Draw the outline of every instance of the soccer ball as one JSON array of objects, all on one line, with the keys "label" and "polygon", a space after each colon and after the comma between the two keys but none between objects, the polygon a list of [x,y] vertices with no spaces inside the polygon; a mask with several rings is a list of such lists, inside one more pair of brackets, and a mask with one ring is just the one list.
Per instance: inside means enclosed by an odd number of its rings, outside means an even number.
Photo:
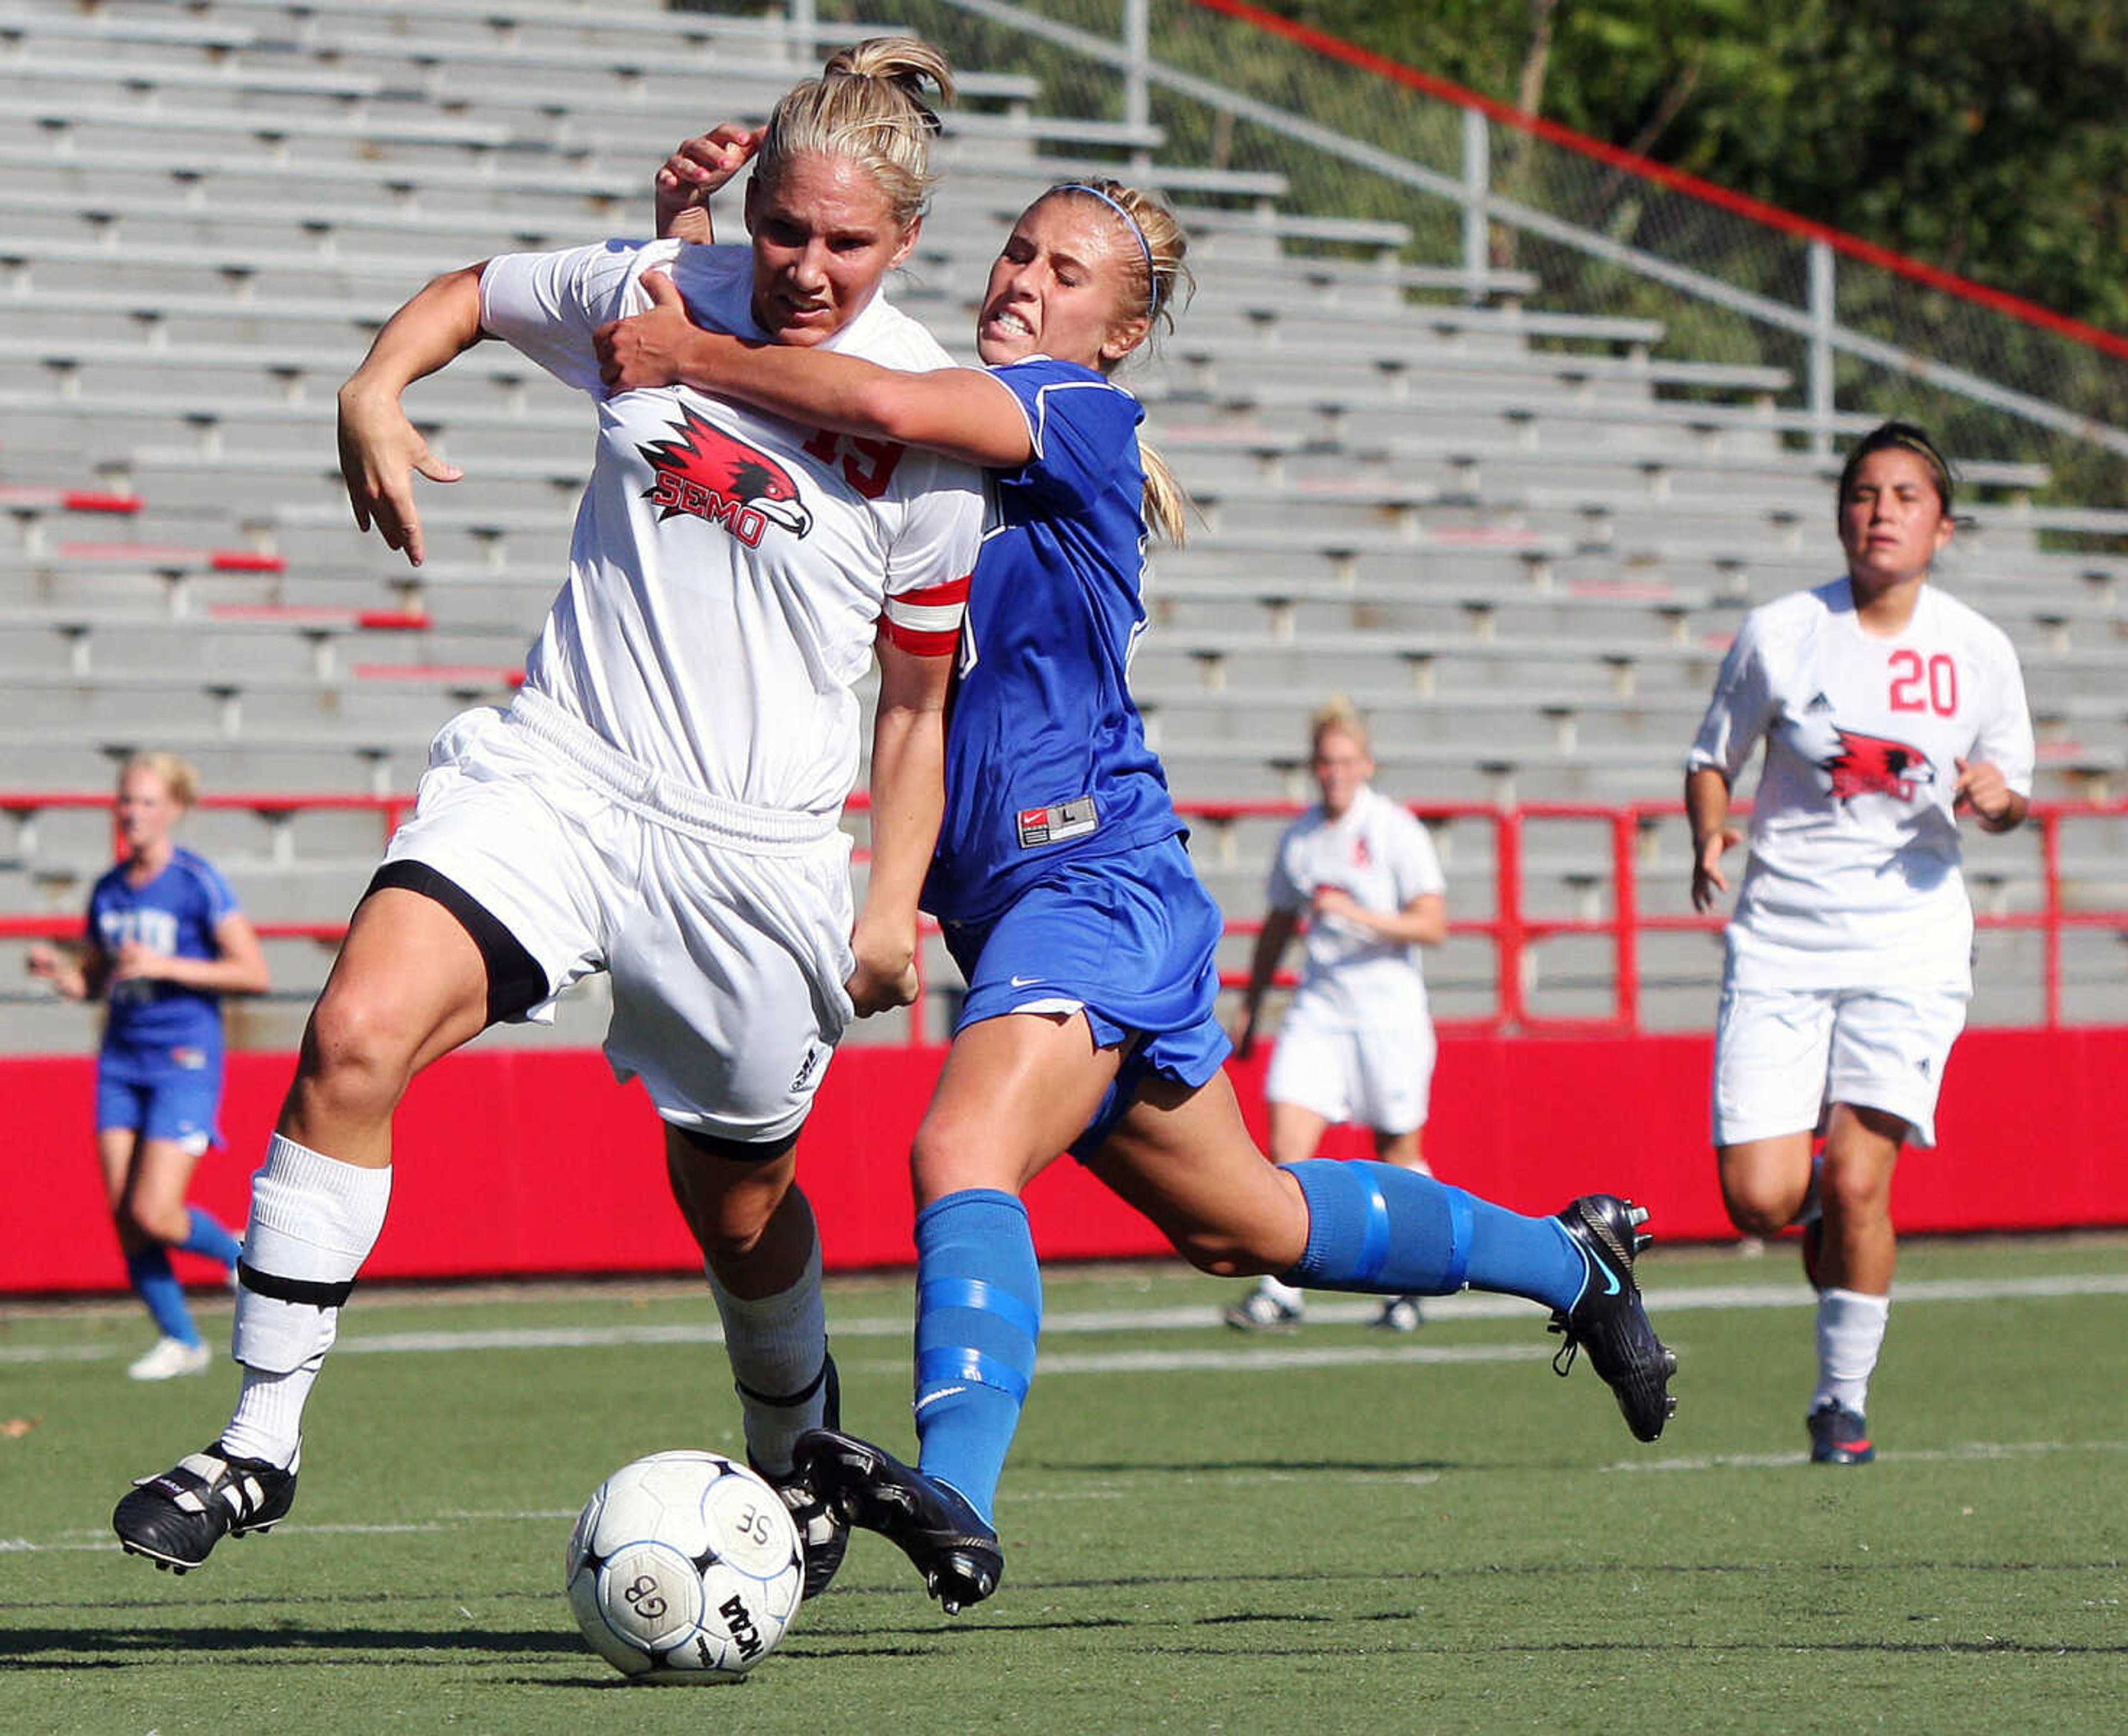
[{"label": "soccer ball", "polygon": [[590,1646],[626,1676],[643,1682],[728,1681],[741,1677],[779,1644],[800,1602],[804,1575],[801,1540],[779,1494],[748,1468],[708,1451],[670,1451],[639,1459],[610,1476],[591,1496],[570,1538],[567,1557],[567,1595]]}]

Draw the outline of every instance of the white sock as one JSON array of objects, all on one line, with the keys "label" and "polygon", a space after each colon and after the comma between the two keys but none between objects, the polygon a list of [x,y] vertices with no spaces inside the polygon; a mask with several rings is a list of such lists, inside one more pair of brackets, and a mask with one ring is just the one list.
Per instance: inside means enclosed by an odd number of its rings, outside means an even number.
[{"label": "white sock", "polygon": [[723,1326],[728,1356],[742,1402],[747,1449],[758,1466],[773,1476],[791,1469],[793,1448],[799,1435],[825,1421],[827,1339],[819,1248],[816,1236],[800,1278],[783,1292],[762,1298],[742,1298],[731,1295],[705,1265]]},{"label": "white sock", "polygon": [[264,1459],[284,1469],[294,1466],[300,1447],[303,1411],[324,1360],[322,1351],[302,1368],[287,1373],[269,1373],[246,1367],[243,1372],[243,1383],[231,1421],[223,1431],[220,1444],[230,1456]]},{"label": "white sock", "polygon": [[[391,1189],[391,1170],[343,1164],[277,1134],[270,1141],[266,1162],[254,1179],[250,1216],[244,1241],[244,1269],[253,1276],[240,1284],[236,1300],[232,1349],[245,1371],[244,1387],[223,1443],[234,1453],[287,1466],[293,1462],[299,1440],[302,1411],[325,1354],[335,1340],[340,1306],[382,1230]],[[269,1293],[278,1285],[316,1292],[309,1296]]]},{"label": "white sock", "polygon": [[1304,1306],[1305,1293],[1299,1288],[1287,1284],[1271,1275],[1265,1275],[1259,1279],[1259,1292],[1287,1308],[1298,1311]]},{"label": "white sock", "polygon": [[1811,1406],[1812,1410],[1829,1402],[1858,1414],[1865,1414],[1868,1385],[1879,1357],[1888,1322],[1890,1297],[1836,1288],[1822,1293],[1817,1316],[1820,1375]]}]

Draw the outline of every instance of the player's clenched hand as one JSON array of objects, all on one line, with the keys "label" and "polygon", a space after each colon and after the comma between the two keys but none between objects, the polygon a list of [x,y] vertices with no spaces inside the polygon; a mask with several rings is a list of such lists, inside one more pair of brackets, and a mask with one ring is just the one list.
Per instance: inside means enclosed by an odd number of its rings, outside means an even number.
[{"label": "player's clenched hand", "polygon": [[653,180],[657,233],[661,238],[677,235],[690,241],[709,242],[712,238],[707,200],[732,178],[758,148],[766,128],[748,129],[727,121],[705,134],[684,140],[657,171]]},{"label": "player's clenched hand", "polygon": [[1954,808],[1970,808],[1983,822],[2001,823],[2011,811],[2012,794],[2000,769],[1991,761],[1969,761],[1960,759],[1955,761],[1957,774]]},{"label": "player's clenched hand", "polygon": [[857,964],[844,985],[859,1018],[912,1003],[919,989],[913,935],[898,938],[881,935],[861,923],[851,942]]},{"label": "player's clenched hand", "polygon": [[679,383],[684,377],[682,362],[684,348],[705,336],[688,316],[683,301],[669,276],[661,271],[647,271],[639,280],[653,304],[647,311],[599,326],[592,336],[602,382],[614,393]]},{"label": "player's clenched hand", "polygon": [[1724,852],[1741,841],[1740,832],[1726,826],[1717,830],[1700,845],[1694,864],[1692,884],[1692,901],[1695,910],[1703,913],[1713,908],[1717,893],[1727,893],[1729,885],[1720,863]]},{"label": "player's clenched hand", "polygon": [[419,567],[424,557],[422,534],[411,480],[416,472],[435,482],[456,482],[463,471],[436,458],[406,414],[396,394],[362,391],[344,388],[339,400],[338,443],[341,470],[358,527],[365,532],[374,526],[388,547],[405,552],[411,564]]}]

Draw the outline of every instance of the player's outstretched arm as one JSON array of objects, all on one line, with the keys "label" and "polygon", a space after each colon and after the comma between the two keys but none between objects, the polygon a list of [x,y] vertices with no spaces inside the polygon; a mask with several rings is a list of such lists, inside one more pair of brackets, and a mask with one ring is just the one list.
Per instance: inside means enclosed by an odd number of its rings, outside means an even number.
[{"label": "player's outstretched arm", "polygon": [[819,349],[753,344],[694,325],[677,288],[663,272],[645,272],[640,282],[653,303],[648,311],[604,325],[593,336],[603,382],[612,392],[682,384],[739,401],[810,425],[923,448],[984,467],[1007,467],[1024,463],[1033,453],[1027,420],[1012,391],[981,369],[961,368],[906,372]]},{"label": "player's outstretched arm", "polygon": [[859,1017],[910,1003],[916,992],[915,947],[919,898],[943,818],[946,703],[953,660],[950,656],[921,656],[900,647],[883,632],[876,646],[881,670],[869,788],[871,851],[866,896],[852,937],[857,965],[847,987]]},{"label": "player's outstretched arm", "polygon": [[483,266],[476,265],[435,278],[399,310],[380,331],[364,361],[340,391],[338,438],[340,466],[357,525],[365,532],[374,525],[388,547],[403,551],[413,566],[423,559],[422,536],[411,480],[416,472],[438,482],[455,482],[463,472],[435,457],[405,413],[400,397],[407,386],[444,366],[482,339],[479,282]]}]

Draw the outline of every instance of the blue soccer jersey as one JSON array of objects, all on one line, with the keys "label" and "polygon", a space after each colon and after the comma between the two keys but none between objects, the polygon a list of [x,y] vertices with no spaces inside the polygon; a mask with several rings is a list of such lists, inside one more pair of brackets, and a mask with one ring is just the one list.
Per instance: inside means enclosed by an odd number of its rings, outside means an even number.
[{"label": "blue soccer jersey", "polygon": [[924,907],[943,921],[982,922],[1008,907],[1020,890],[1064,859],[1116,853],[1172,836],[1182,828],[1128,685],[1128,664],[1146,617],[1142,595],[1146,536],[1135,429],[1144,414],[1138,400],[1090,368],[1037,357],[992,371],[1017,396],[1028,420],[1033,456],[1018,469],[990,472],[990,517],[970,589],[947,751],[945,819],[925,893]]},{"label": "blue soccer jersey", "polygon": [[[115,961],[123,945],[135,941],[161,954],[208,960],[220,956],[215,931],[239,908],[234,891],[221,874],[197,853],[179,847],[162,871],[144,885],[131,885],[123,863],[107,872],[93,889],[88,911],[89,930],[107,957]],[[110,984],[105,1051],[193,1051],[218,1058],[224,1041],[219,996],[214,993],[161,980],[130,979]]]}]

